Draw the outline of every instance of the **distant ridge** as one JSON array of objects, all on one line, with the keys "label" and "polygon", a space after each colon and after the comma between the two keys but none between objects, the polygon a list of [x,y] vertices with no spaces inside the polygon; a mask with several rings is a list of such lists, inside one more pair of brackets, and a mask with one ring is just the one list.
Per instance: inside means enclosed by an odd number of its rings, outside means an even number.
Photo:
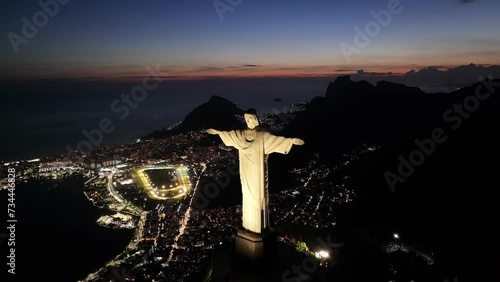
[{"label": "distant ridge", "polygon": [[242,122],[238,120],[237,116],[242,116],[244,111],[236,106],[235,104],[220,96],[212,95],[208,102],[202,104],[189,113],[187,115],[179,126],[171,130],[156,131],[142,138],[162,138],[182,132],[201,130],[209,128],[215,128],[219,130],[231,130],[242,126]]},{"label": "distant ridge", "polygon": [[[332,148],[323,144],[327,139],[320,133],[327,129],[336,136],[335,142],[337,147],[345,149],[358,145],[359,142],[370,141],[380,145],[388,145],[401,144],[401,140],[408,140],[409,136],[417,136],[425,134],[437,124],[444,123],[442,115],[444,111],[462,98],[468,95],[474,95],[475,86],[480,83],[449,93],[439,93],[427,94],[419,88],[381,80],[374,85],[366,81],[352,81],[350,75],[336,77],[335,81],[329,83],[324,96],[319,96],[311,99],[305,110],[301,112],[290,122],[282,133],[285,135],[301,137],[310,140],[309,144],[315,144],[322,148]],[[244,125],[238,117],[242,116],[244,111],[228,100],[222,97],[214,95],[208,101],[202,104],[186,115],[181,124],[173,129],[153,132],[143,138],[162,138],[176,133],[214,128],[221,130],[229,130],[239,128]]]},{"label": "distant ridge", "polygon": [[[403,146],[409,144],[416,138],[426,136],[435,128],[439,126],[450,126],[443,119],[444,112],[453,107],[454,103],[461,103],[468,96],[475,95],[476,88],[481,82],[475,84],[450,93],[438,93],[428,94],[416,87],[410,87],[403,84],[381,81],[374,85],[366,81],[352,81],[349,76],[339,76],[334,81],[329,83],[324,97],[315,97],[290,123],[282,133],[289,136],[296,136],[305,140],[311,146],[304,146],[312,150],[316,150],[336,154],[332,148],[343,150],[351,149],[363,142],[370,142],[374,144],[385,146]],[[485,106],[491,107],[497,100],[491,98],[478,109],[480,113]],[[333,140],[325,136],[326,130],[334,136]],[[494,80],[497,84],[499,80]]]}]

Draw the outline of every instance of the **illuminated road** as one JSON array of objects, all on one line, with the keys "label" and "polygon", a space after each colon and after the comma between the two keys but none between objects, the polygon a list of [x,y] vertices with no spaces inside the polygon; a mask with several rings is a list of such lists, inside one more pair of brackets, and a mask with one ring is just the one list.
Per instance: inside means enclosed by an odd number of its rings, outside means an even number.
[{"label": "illuminated road", "polygon": [[113,181],[113,177],[116,172],[113,170],[111,174],[108,177],[108,183],[107,187],[108,191],[113,198],[120,203],[124,204],[124,199],[118,194],[114,188]]},{"label": "illuminated road", "polygon": [[124,205],[124,209],[128,208],[130,213],[136,215],[140,216],[135,233],[134,237],[129,243],[124,251],[123,251],[113,259],[105,264],[102,268],[88,275],[83,281],[84,282],[91,281],[98,277],[99,274],[106,269],[111,266],[119,265],[122,260],[120,257],[125,257],[128,251],[132,250],[137,248],[137,243],[142,241],[142,236],[145,223],[148,212],[144,211],[138,207],[134,206],[129,202],[125,200],[122,196],[118,194],[114,188],[113,181],[113,177],[116,172],[116,169],[113,169],[111,174],[108,176],[108,180],[107,189],[112,197],[118,202]]},{"label": "illuminated road", "polygon": [[[285,214],[281,219],[276,220],[276,224],[281,221],[288,217],[291,214],[293,214],[293,211],[297,208],[298,204],[298,202],[297,202],[292,209]],[[304,181],[303,188],[306,188],[311,180],[312,178],[311,174],[305,182]],[[311,202],[312,197],[311,196],[306,206]]]},{"label": "illuminated road", "polygon": [[[136,209],[140,211],[140,219],[136,230],[135,237],[129,244],[124,251],[97,271],[88,275],[84,281],[90,281],[94,279],[106,269],[109,267],[120,265],[123,260],[129,251],[137,248],[137,243],[143,239],[142,236],[146,219],[147,212],[143,211],[139,208],[132,205],[118,194],[114,188],[112,179],[116,171],[113,171],[108,177],[108,181],[107,188],[111,196],[120,203]],[[194,196],[196,194],[201,176],[206,169],[206,165],[202,163],[202,169],[197,178],[197,181],[191,194],[191,198],[189,202],[189,206],[184,215],[180,223],[178,233],[174,238],[174,242],[171,247],[172,249],[166,262],[161,266],[165,267],[168,266],[173,256],[174,249],[181,249],[182,247],[178,246],[177,243],[179,239],[185,232],[185,230],[190,218],[191,208]],[[185,187],[190,187],[189,177],[186,172],[185,168],[183,168],[178,170],[180,176],[180,180]]]},{"label": "illuminated road", "polygon": [[172,246],[172,250],[170,252],[169,257],[165,263],[163,265],[164,267],[169,265],[170,262],[173,256],[173,253],[174,249],[178,249],[180,248],[177,244],[179,238],[184,234],[185,228],[189,221],[192,203],[198,187],[201,176],[205,170],[207,165],[203,164],[202,164],[203,167],[198,178],[193,191],[189,204],[189,206],[184,215],[179,229],[179,233],[174,237],[174,242]]},{"label": "illuminated road", "polygon": [[[116,169],[113,169],[111,174],[108,177],[108,182],[107,187],[108,191],[113,198],[118,202],[123,205],[123,211],[126,212],[130,213],[137,216],[141,216],[144,212],[143,210],[137,207],[122,197],[114,188],[113,181],[113,177],[116,172]],[[113,210],[111,207],[109,209]]]}]

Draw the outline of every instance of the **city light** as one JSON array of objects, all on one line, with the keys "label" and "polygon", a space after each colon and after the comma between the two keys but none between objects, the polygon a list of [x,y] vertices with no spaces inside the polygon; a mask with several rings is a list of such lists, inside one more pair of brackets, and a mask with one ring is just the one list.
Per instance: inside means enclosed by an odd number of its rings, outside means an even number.
[{"label": "city light", "polygon": [[327,258],[329,257],[329,253],[323,250],[320,251],[315,253],[315,256],[318,258]]}]

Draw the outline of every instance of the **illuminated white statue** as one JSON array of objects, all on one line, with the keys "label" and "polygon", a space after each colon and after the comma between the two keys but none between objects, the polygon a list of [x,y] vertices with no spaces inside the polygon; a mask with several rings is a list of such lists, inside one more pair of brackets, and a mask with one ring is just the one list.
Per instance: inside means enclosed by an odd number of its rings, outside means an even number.
[{"label": "illuminated white statue", "polygon": [[242,130],[220,131],[213,129],[208,129],[206,133],[213,134],[218,134],[225,145],[235,147],[239,152],[239,167],[243,198],[242,203],[242,224],[245,229],[255,233],[261,233],[269,227],[269,205],[268,182],[268,171],[267,162],[269,154],[274,153],[288,154],[291,149],[292,145],[303,145],[304,141],[297,138],[287,138],[280,136],[276,136],[259,128],[259,122],[255,110],[251,109],[244,114],[244,117],[248,128]]}]

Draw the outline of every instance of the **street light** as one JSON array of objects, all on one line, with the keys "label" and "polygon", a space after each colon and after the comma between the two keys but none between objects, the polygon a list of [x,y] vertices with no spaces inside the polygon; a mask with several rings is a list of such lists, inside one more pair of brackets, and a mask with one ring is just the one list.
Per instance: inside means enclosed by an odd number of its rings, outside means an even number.
[{"label": "street light", "polygon": [[329,257],[329,253],[326,251],[322,250],[318,252],[315,252],[315,256],[318,258],[327,258]]}]

